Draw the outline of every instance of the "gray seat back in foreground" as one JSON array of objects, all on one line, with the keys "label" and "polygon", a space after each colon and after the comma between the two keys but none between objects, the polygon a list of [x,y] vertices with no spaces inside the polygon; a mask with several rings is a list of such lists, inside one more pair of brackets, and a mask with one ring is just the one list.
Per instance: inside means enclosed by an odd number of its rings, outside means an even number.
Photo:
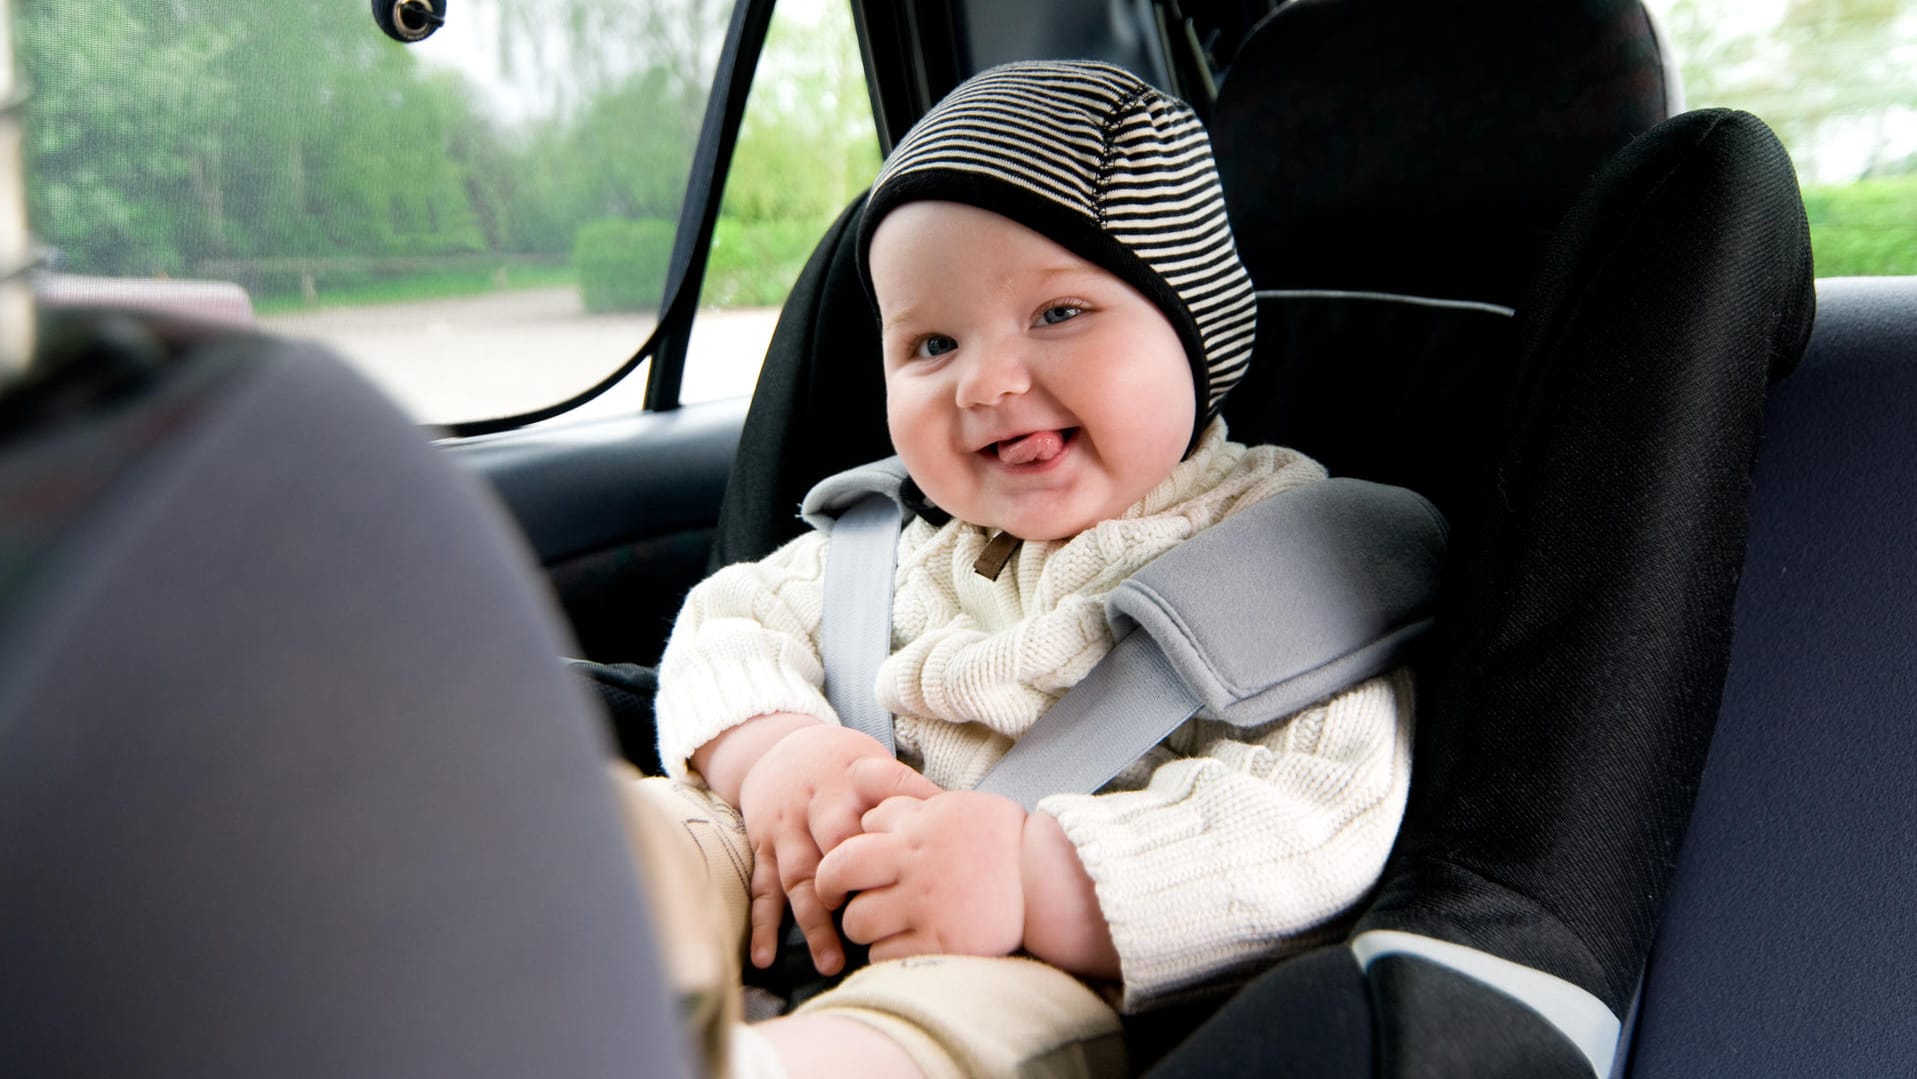
[{"label": "gray seat back in foreground", "polygon": [[30,1076],[678,1075],[682,1059],[604,767],[603,736],[576,683],[553,659],[564,639],[499,511],[375,391],[320,351],[244,336],[160,345],[126,323],[74,345],[49,385],[9,393],[0,433],[0,980],[0,1071]]},{"label": "gray seat back in foreground", "polygon": [[1816,327],[1801,367],[1769,395],[1763,448],[1753,478],[1749,551],[1737,601],[1737,630],[1721,716],[1643,994],[1631,1074],[1639,1079],[1917,1075],[1917,713],[1917,421],[1917,277],[1820,281]]}]

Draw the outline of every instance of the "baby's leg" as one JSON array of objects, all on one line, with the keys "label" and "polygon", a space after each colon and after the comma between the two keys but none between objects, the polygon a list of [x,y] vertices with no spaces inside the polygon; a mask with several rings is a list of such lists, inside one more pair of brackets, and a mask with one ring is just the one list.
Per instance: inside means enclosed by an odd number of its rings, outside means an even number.
[{"label": "baby's leg", "polygon": [[741,1020],[739,966],[749,904],[750,848],[737,813],[715,795],[662,778],[645,778],[623,762],[614,766],[614,779],[629,842],[652,915],[669,979],[681,1003],[682,1021],[715,1074],[722,1074],[731,1028]]},{"label": "baby's leg", "polygon": [[[922,1079],[924,1073],[900,1044],[872,1027],[855,1020],[821,1014],[775,1019],[735,1031],[731,1057],[736,1069],[727,1079],[841,1079],[846,1076],[857,1076],[861,1079]],[[765,1056],[755,1069],[750,1062],[758,1053]]]},{"label": "baby's leg", "polygon": [[1038,961],[1013,957],[927,956],[874,964],[853,974],[837,987],[812,999],[791,1016],[754,1027],[780,1054],[792,1079],[808,1079],[812,1075],[890,1075],[928,1079],[995,1077],[1092,1079],[1127,1074],[1120,1023],[1114,1011],[1080,980]]}]

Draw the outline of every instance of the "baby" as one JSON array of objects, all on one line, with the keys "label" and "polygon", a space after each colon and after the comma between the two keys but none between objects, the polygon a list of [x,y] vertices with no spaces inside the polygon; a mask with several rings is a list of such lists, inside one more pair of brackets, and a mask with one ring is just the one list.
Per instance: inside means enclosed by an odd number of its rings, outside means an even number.
[{"label": "baby", "polygon": [[631,785],[695,841],[728,926],[758,966],[770,964],[788,905],[822,974],[845,968],[845,940],[870,945],[871,963],[785,1017],[732,1031],[724,1051],[733,1074],[962,1076],[1124,1074],[1117,1014],[1232,981],[1340,930],[1339,917],[1376,882],[1402,814],[1408,784],[1411,687],[1406,673],[1366,680],[1302,712],[1245,729],[1199,714],[1095,794],[1053,794],[1035,810],[972,788],[1033,723],[1113,646],[1102,601],[1127,576],[1203,529],[1279,492],[1323,479],[1322,468],[1293,451],[1231,443],[1217,410],[1251,358],[1256,299],[1234,247],[1207,138],[1191,109],[1108,64],[1008,64],[962,84],[905,136],[876,180],[858,235],[860,272],[881,317],[889,434],[910,478],[896,567],[891,649],[871,690],[893,720],[897,759],[876,740],[840,725],[821,688],[822,579],[830,535],[809,532],[759,562],[729,566],[690,592],[660,665],[659,746],[669,777]]}]

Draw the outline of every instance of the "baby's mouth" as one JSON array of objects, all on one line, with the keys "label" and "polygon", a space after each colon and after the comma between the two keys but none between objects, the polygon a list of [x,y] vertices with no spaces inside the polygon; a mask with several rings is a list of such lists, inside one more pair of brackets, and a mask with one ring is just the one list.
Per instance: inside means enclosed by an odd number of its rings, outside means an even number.
[{"label": "baby's mouth", "polygon": [[1010,439],[1001,440],[987,447],[987,451],[996,451],[997,458],[1002,463],[1015,466],[1046,462],[1058,456],[1076,432],[1076,428],[1036,431]]}]

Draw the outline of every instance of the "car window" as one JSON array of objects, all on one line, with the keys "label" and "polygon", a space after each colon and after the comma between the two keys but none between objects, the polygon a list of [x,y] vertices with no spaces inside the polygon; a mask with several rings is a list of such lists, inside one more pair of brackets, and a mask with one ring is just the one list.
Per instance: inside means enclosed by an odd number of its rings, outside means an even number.
[{"label": "car window", "polygon": [[1818,276],[1917,274],[1917,0],[1649,0],[1679,58],[1688,105],[1692,107],[1723,106],[1744,109],[1762,118],[1778,133],[1796,163],[1811,227]]},{"label": "car window", "polygon": [[[454,423],[517,414],[565,400],[603,379],[637,352],[653,326],[699,125],[732,6],[729,0],[455,0],[440,31],[412,46],[385,38],[362,3],[257,4],[233,0],[132,0],[104,8],[74,0],[20,4],[18,53],[34,95],[28,114],[29,217],[51,276],[44,291],[79,297],[237,295],[192,286],[211,281],[237,285],[263,329],[330,343],[424,423]],[[687,400],[749,391],[775,306],[824,225],[821,205],[846,202],[877,165],[850,17],[843,1],[787,0],[779,9],[739,153],[685,386]],[[638,408],[645,368],[629,376],[630,391],[600,402],[601,410]],[[782,164],[808,138],[826,165],[795,171]],[[776,199],[744,177],[780,170],[793,188]],[[855,115],[864,117],[870,167],[856,151]],[[806,99],[836,94],[828,109]]]},{"label": "car window", "polygon": [[[849,5],[841,0],[779,0],[758,65],[722,201],[689,349],[680,400],[689,403],[750,394],[785,297],[828,226],[875,176],[880,162],[877,134]],[[571,414],[575,417],[633,411],[640,407],[644,381],[636,376]]]}]

